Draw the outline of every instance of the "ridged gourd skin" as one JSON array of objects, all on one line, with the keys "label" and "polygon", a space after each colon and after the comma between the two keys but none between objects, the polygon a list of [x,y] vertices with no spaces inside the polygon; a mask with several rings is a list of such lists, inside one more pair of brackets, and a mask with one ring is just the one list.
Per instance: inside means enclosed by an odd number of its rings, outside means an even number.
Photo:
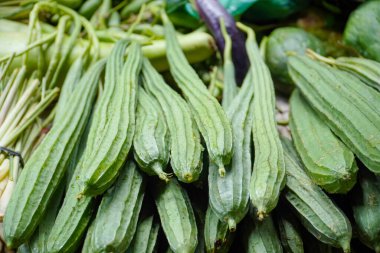
[{"label": "ridged gourd skin", "polygon": [[159,223],[155,222],[153,216],[150,216],[140,220],[137,226],[136,232],[132,241],[126,252],[127,253],[136,253],[134,252],[143,253],[153,253],[155,250],[157,243],[157,238],[160,226]]},{"label": "ridged gourd skin", "polygon": [[326,64],[315,61],[303,56],[290,56],[288,67],[290,75],[298,88],[309,103],[322,119],[337,136],[353,151],[366,166],[369,169],[375,173],[380,173],[380,93],[369,87],[353,76],[343,71],[331,67]]},{"label": "ridged gourd skin", "polygon": [[379,91],[380,91],[380,63],[376,61],[364,58],[354,57],[340,57],[332,61],[330,58],[326,59],[322,59],[322,61],[330,65],[337,67],[337,68],[348,72],[352,74],[358,78],[363,82],[369,86]]},{"label": "ridged gourd skin", "polygon": [[188,62],[179,44],[175,30],[166,13],[162,12],[161,16],[163,21],[165,32],[165,37],[167,45],[167,57],[169,64],[171,73],[178,86],[189,104],[198,127],[205,141],[210,159],[214,163],[218,165],[220,175],[223,176],[225,171],[224,166],[229,164],[233,155],[232,142],[232,130],[226,114],[221,106],[216,99],[209,92],[207,88],[195,71]]},{"label": "ridged gourd skin", "polygon": [[290,126],[291,132],[295,146],[309,176],[314,182],[325,190],[330,193],[346,193],[352,189],[356,182],[356,176],[358,169],[353,153],[347,148],[329,128],[314,110],[310,106],[298,90],[295,90],[290,99],[290,106],[291,110],[290,119]]},{"label": "ridged gourd skin", "polygon": [[[137,42],[132,42],[128,49],[127,59],[123,65],[123,58],[126,46],[128,42],[124,41],[116,42],[115,51],[118,51],[118,57],[112,65],[112,58],[110,58],[110,64],[107,64],[104,88],[104,94],[100,97],[99,107],[96,109],[93,121],[101,123],[89,131],[89,139],[92,140],[90,152],[84,154],[84,165],[87,169],[83,177],[84,185],[83,194],[92,196],[102,194],[115,181],[131,147],[135,130],[135,113],[137,102],[137,86],[143,58],[141,48]],[[118,46],[119,42],[123,45]],[[111,92],[111,96],[107,96]],[[113,91],[109,92],[110,88]]]},{"label": "ridged gourd skin", "polygon": [[291,211],[286,209],[285,210],[281,208],[276,217],[281,242],[285,252],[290,253],[304,253],[304,247],[303,242],[299,228],[299,223],[295,218],[292,213],[288,212]]},{"label": "ridged gourd skin", "polygon": [[5,213],[4,222],[4,234],[7,245],[11,248],[15,248],[25,242],[30,238],[40,222],[52,197],[64,175],[67,164],[75,144],[83,132],[89,116],[95,96],[100,75],[104,67],[104,60],[95,64],[86,72],[77,85],[75,94],[71,97],[65,110],[65,117],[61,120],[60,124],[55,124],[27,162],[19,178]]},{"label": "ridged gourd skin", "polygon": [[263,60],[255,39],[253,30],[239,23],[238,27],[244,30],[247,34],[246,46],[251,65],[250,70],[255,97],[253,104],[254,109],[253,114],[253,126],[252,130],[255,154],[254,155],[254,163],[250,186],[250,195],[253,206],[257,209],[257,216],[261,220],[275,208],[278,202],[280,192],[283,188],[285,184],[285,167],[283,150],[277,129],[277,124],[275,118],[275,98],[273,82],[268,68]]},{"label": "ridged gourd skin", "polygon": [[251,75],[245,79],[239,92],[228,107],[227,112],[227,116],[232,124],[234,153],[230,164],[226,168],[226,172],[224,177],[220,177],[217,170],[217,165],[210,163],[208,180],[209,186],[209,202],[215,213],[219,219],[228,223],[229,228],[232,232],[236,230],[236,226],[244,217],[247,213],[249,208],[249,185],[250,181],[252,164],[251,159],[251,146],[252,138],[251,138],[253,119],[253,88]]},{"label": "ridged gourd skin", "polygon": [[186,191],[181,186],[176,179],[172,178],[168,183],[161,182],[154,182],[155,186],[153,190],[154,199],[157,207],[162,227],[171,248],[175,253],[194,253],[198,242],[197,236],[198,232],[193,209],[192,208],[191,203]]},{"label": "ridged gourd skin", "polygon": [[354,190],[352,198],[352,206],[354,218],[358,229],[359,239],[366,245],[371,248],[376,252],[380,252],[380,219],[379,215],[380,211],[380,180],[378,177],[367,171],[363,168],[359,174],[358,187]]},{"label": "ridged gourd skin", "polygon": [[86,236],[85,238],[81,252],[82,253],[92,253],[93,251],[91,243],[91,240],[94,229],[94,224],[92,223],[87,230]]},{"label": "ridged gourd skin", "polygon": [[291,156],[293,151],[288,151],[289,145],[284,145],[287,181],[286,182],[286,188],[284,192],[284,196],[287,201],[295,211],[298,218],[306,229],[320,241],[329,245],[342,248],[344,252],[350,252],[350,243],[352,235],[351,225],[348,219],[345,215],[331,200],[322,190],[321,188],[312,182],[312,181],[304,171],[301,164]]},{"label": "ridged gourd skin", "polygon": [[206,251],[208,253],[227,253],[233,241],[233,235],[235,234],[229,232],[228,225],[226,222],[221,221],[209,205],[206,212],[204,231],[204,235]]},{"label": "ridged gourd skin", "polygon": [[197,180],[202,170],[202,151],[203,149],[201,144],[200,135],[195,122],[192,117],[190,109],[186,102],[180,96],[180,95],[167,85],[162,77],[152,66],[148,59],[144,59],[142,69],[143,81],[143,85],[148,94],[151,94],[157,101],[162,109],[169,132],[170,138],[170,161],[172,169],[174,173],[181,182],[190,183]]},{"label": "ridged gourd skin", "polygon": [[[105,114],[107,107],[104,99],[99,99],[90,125],[88,130],[89,132],[87,142],[82,156],[75,169],[62,205],[58,214],[54,225],[49,236],[48,251],[52,253],[59,252],[68,252],[75,251],[86,230],[91,218],[94,207],[94,198],[91,196],[81,195],[84,187],[83,177],[87,172],[88,167],[84,165],[85,159],[88,159],[89,154],[98,148],[95,143],[95,138],[101,138],[96,132],[100,133],[106,123],[106,118],[99,116]],[[107,60],[106,67],[108,70],[108,75],[106,69],[106,78],[117,78],[113,75],[121,74],[123,61],[123,55],[128,43],[118,42],[115,46]],[[113,93],[105,89],[100,98],[106,96],[110,97]]]},{"label": "ridged gourd skin", "polygon": [[278,235],[271,216],[267,216],[263,221],[255,220],[251,218],[247,219],[247,221],[244,225],[244,230],[243,239],[244,241],[243,246],[246,253],[282,253],[283,251],[280,240],[279,241]]},{"label": "ridged gourd skin", "polygon": [[109,252],[125,252],[131,242],[136,230],[139,215],[141,208],[145,190],[145,182],[144,178],[133,161],[128,161],[122,169],[120,174],[113,187],[108,190],[103,197],[98,209],[96,217],[94,221],[94,229],[92,233],[91,244],[92,253]]},{"label": "ridged gourd skin", "polygon": [[141,169],[149,175],[156,175],[161,179],[165,181],[169,181],[170,174],[164,172],[169,160],[169,132],[162,112],[158,103],[152,95],[146,93],[142,87],[139,87],[138,92],[138,103],[136,115],[136,130],[133,141],[134,155],[136,161]]}]

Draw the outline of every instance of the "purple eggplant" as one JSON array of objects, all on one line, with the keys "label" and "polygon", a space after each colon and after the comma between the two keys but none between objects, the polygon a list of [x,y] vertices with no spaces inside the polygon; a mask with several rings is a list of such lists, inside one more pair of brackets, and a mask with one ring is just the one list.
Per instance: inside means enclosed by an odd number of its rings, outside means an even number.
[{"label": "purple eggplant", "polygon": [[218,0],[195,0],[196,7],[202,19],[203,19],[215,38],[218,48],[222,55],[224,50],[225,43],[220,26],[220,19],[223,18],[225,23],[226,29],[232,40],[232,57],[235,68],[235,78],[237,83],[241,84],[246,74],[248,69],[249,63],[245,46],[245,40],[243,35],[237,28],[234,19],[220,3]]}]

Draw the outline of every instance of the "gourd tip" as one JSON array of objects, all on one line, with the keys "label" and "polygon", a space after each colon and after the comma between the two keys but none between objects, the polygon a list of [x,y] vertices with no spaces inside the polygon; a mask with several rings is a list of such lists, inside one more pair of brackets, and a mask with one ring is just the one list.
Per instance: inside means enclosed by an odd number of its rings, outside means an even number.
[{"label": "gourd tip", "polygon": [[226,172],[224,167],[220,167],[218,171],[219,171],[219,175],[222,177],[224,177]]},{"label": "gourd tip", "polygon": [[230,232],[235,232],[236,230],[236,223],[234,219],[232,218],[228,218],[228,222],[227,220],[229,229]]},{"label": "gourd tip", "polygon": [[263,221],[265,217],[265,212],[263,211],[259,211],[258,210],[257,215],[259,221]]},{"label": "gourd tip", "polygon": [[190,173],[185,173],[184,177],[187,182],[192,182],[193,178],[192,174]]}]

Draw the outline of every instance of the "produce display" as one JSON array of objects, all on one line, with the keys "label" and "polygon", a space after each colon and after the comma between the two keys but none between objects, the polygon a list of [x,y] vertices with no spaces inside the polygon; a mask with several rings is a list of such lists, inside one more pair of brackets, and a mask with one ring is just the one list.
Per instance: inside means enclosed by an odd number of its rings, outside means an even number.
[{"label": "produce display", "polygon": [[0,253],[99,253],[103,252],[126,253],[174,252],[179,253],[225,252],[270,253],[380,252],[380,1],[285,0],[235,0],[6,0],[0,2]]}]

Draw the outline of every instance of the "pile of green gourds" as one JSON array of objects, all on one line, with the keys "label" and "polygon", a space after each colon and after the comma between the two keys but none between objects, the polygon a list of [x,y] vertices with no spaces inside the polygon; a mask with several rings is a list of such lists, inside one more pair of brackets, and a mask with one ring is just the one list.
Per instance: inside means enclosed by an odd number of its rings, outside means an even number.
[{"label": "pile of green gourds", "polygon": [[[9,161],[18,166],[8,149],[0,155],[0,172],[5,169],[15,184],[7,199],[1,234],[8,248],[22,252],[84,252],[88,253],[103,252],[127,253],[142,252],[293,252],[358,252],[352,242],[355,237],[376,252],[380,252],[380,180],[376,175],[380,173],[380,63],[366,58],[350,57],[329,58],[324,56],[319,41],[305,32],[289,29],[298,39],[307,41],[305,48],[298,53],[292,52],[280,61],[275,59],[278,31],[258,46],[253,28],[238,22],[237,26],[246,36],[245,44],[250,67],[240,88],[235,81],[235,71],[231,56],[232,41],[222,19],[220,23],[224,38],[223,94],[221,102],[213,96],[184,53],[173,25],[165,12],[161,11],[166,47],[167,62],[174,85],[170,85],[144,53],[141,44],[131,38],[118,40],[107,57],[99,60],[95,35],[83,56],[92,50],[91,58],[79,57],[73,62],[64,78],[58,101],[41,126],[54,122],[48,133],[35,145],[36,134],[20,138],[34,131],[25,129],[51,105],[58,92],[59,76],[70,52],[66,50],[60,61],[52,62],[43,79],[48,88],[35,99],[44,101],[26,105],[24,112],[7,98],[15,85],[32,86],[36,72],[28,80],[25,68],[5,76],[14,56],[8,57],[8,65],[0,65],[0,108],[18,110],[28,116],[28,111],[37,108],[30,121],[20,120],[19,133],[8,130],[13,139],[9,140],[2,136],[0,145],[18,149],[22,143],[31,143],[23,153],[27,163],[14,179],[8,173]],[[278,132],[275,86],[273,75],[288,85],[294,85],[289,101],[290,110],[289,125],[291,140]],[[59,7],[61,11],[86,27],[86,21],[81,21],[65,7]],[[61,19],[61,32],[66,30],[66,21]],[[340,197],[347,195],[350,203],[342,203]],[[79,35],[73,27],[71,42]],[[18,96],[28,91],[26,86]],[[92,29],[87,27],[90,38]]]}]

